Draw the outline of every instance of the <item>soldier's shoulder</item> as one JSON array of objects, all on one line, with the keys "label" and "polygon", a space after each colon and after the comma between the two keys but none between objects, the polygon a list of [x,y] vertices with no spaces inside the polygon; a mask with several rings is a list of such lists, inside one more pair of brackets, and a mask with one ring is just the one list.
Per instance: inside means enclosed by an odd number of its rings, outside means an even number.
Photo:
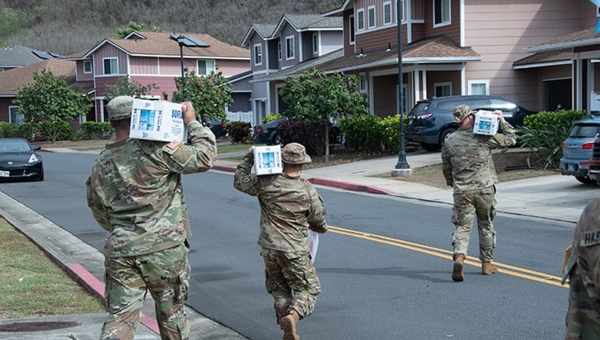
[{"label": "soldier's shoulder", "polygon": [[584,232],[592,230],[600,230],[600,199],[596,198],[589,203],[584,210],[576,227],[576,232]]}]

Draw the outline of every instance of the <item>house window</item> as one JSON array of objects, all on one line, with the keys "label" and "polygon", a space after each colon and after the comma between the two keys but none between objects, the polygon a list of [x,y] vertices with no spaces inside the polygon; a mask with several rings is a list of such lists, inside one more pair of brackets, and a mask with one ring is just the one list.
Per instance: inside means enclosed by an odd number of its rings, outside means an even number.
[{"label": "house window", "polygon": [[255,65],[258,65],[256,66],[262,65],[262,44],[258,44],[254,45],[254,57]]},{"label": "house window", "polygon": [[450,82],[445,82],[441,83],[435,83],[434,86],[434,94],[435,98],[446,97],[453,95],[452,94],[452,83]]},{"label": "house window", "polygon": [[369,6],[368,9],[368,27],[369,29],[377,27],[376,26],[376,7],[374,6]]},{"label": "house window", "polygon": [[365,24],[364,9],[358,9],[356,14],[357,16],[357,25],[358,31],[361,31],[365,29]]},{"label": "house window", "polygon": [[119,74],[118,59],[117,57],[110,57],[108,58],[104,58],[103,61],[103,68],[104,66],[103,73],[105,75],[114,75]]},{"label": "house window", "polygon": [[88,74],[92,73],[92,62],[90,61],[84,61],[83,64],[83,73]]},{"label": "house window", "polygon": [[197,71],[198,75],[210,75],[210,74],[215,72],[216,70],[216,65],[215,60],[198,60],[197,65]]},{"label": "house window", "polygon": [[295,37],[293,36],[289,36],[285,38],[286,42],[286,58],[287,60],[291,60],[295,58]]},{"label": "house window", "polygon": [[367,78],[365,74],[361,74],[360,77],[360,85],[359,89],[362,94],[367,93],[368,89],[368,82]]},{"label": "house window", "polygon": [[281,60],[282,58],[282,47],[281,40],[278,40],[277,43],[278,55],[278,59]]},{"label": "house window", "polygon": [[468,89],[469,95],[489,95],[490,93],[490,87],[489,80],[472,80],[468,82]]},{"label": "house window", "polygon": [[353,15],[349,17],[349,41],[350,45],[353,45],[355,42],[355,24],[354,17]]},{"label": "house window", "polygon": [[317,32],[314,32],[312,38],[313,50],[313,54],[318,54],[319,52],[319,36]]},{"label": "house window", "polygon": [[8,111],[9,109],[9,122],[14,124],[18,124],[19,125],[23,123],[25,119],[24,114],[18,112],[18,107],[16,106],[9,106]]},{"label": "house window", "polygon": [[388,25],[392,24],[392,4],[391,0],[383,3],[384,21],[384,25]]},{"label": "house window", "polygon": [[433,0],[434,20],[434,27],[446,26],[451,24],[451,0]]}]

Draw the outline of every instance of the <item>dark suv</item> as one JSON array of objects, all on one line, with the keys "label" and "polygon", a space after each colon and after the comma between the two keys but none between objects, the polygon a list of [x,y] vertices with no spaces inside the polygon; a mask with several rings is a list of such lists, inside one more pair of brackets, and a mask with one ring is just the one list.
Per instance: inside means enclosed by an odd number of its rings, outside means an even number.
[{"label": "dark suv", "polygon": [[410,140],[420,143],[426,150],[438,150],[446,136],[457,129],[458,125],[453,118],[453,112],[458,105],[467,105],[474,109],[493,110],[501,110],[506,120],[514,126],[522,126],[524,117],[532,112],[525,109],[516,104],[501,97],[495,96],[453,96],[432,99],[424,101],[418,102],[409,114],[409,119],[408,136]]}]

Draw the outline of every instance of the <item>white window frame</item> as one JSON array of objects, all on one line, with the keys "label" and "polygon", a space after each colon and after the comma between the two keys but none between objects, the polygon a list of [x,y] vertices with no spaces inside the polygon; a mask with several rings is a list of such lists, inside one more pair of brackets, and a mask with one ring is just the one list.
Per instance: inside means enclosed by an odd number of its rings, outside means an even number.
[{"label": "white window frame", "polygon": [[433,28],[436,28],[443,27],[451,25],[452,21],[452,0],[438,0],[444,2],[447,1],[449,7],[448,10],[448,19],[447,21],[443,21],[439,23],[436,23],[436,2],[437,0],[432,0],[433,2]]},{"label": "white window frame", "polygon": [[278,59],[281,60],[282,60],[282,54],[283,56],[282,50],[282,46],[281,39],[278,39],[277,45],[278,51]]},{"label": "white window frame", "polygon": [[[359,8],[361,9],[357,9],[356,14],[356,22],[355,26],[357,31],[360,32],[366,30],[366,23],[365,12],[364,8]],[[362,28],[360,25],[360,20],[362,17]]]},{"label": "white window frame", "polygon": [[[102,67],[103,71],[103,75],[106,75],[110,76],[114,75],[118,75],[120,74],[119,65],[119,58],[117,57],[106,57],[104,58],[103,59]],[[116,72],[107,74],[106,72],[105,63],[106,60],[116,60]]]},{"label": "white window frame", "polygon": [[[385,0],[383,3],[383,25],[386,26],[392,25],[394,21],[394,9],[392,4],[392,0]],[[389,17],[389,21],[386,21],[386,7],[389,6],[390,15]]]},{"label": "white window frame", "polygon": [[486,93],[483,95],[491,95],[490,90],[490,81],[488,80],[469,80],[468,83],[468,95],[472,95],[473,91],[472,90],[472,86],[475,85],[480,84],[484,84],[486,89]]},{"label": "white window frame", "polygon": [[313,47],[312,52],[313,50],[313,54],[319,54],[319,47],[320,41],[319,36],[319,32],[313,32],[312,41]]},{"label": "white window frame", "polygon": [[361,73],[360,75],[359,73],[360,80],[359,85],[359,89],[360,93],[367,94],[368,92],[368,85],[369,87],[368,81],[369,79],[365,73]]},{"label": "white window frame", "polygon": [[[285,42],[286,52],[286,60],[294,60],[295,58],[295,37],[294,35],[290,35],[285,38],[286,44]],[[287,47],[290,45],[288,45],[291,40],[291,44],[292,48],[290,49]],[[291,52],[291,57],[289,54],[290,50]]]},{"label": "white window frame", "polygon": [[[216,72],[216,61],[213,59],[198,59],[196,63],[196,73],[199,75],[209,75],[215,72]],[[200,69],[199,65],[202,60],[205,64],[205,73],[200,74]]]},{"label": "white window frame", "polygon": [[18,110],[18,106],[16,105],[9,105],[8,108],[9,123],[11,124],[15,123],[12,120],[12,114],[11,110],[16,110],[16,114],[18,115],[19,114]]},{"label": "white window frame", "polygon": [[[93,71],[93,64],[91,60],[87,60],[83,61],[83,73],[86,74],[91,74]],[[86,71],[86,64],[89,64],[90,66],[90,67],[89,71]]]},{"label": "white window frame", "polygon": [[[263,58],[262,43],[258,43],[253,46],[253,48],[254,62],[255,66],[261,66],[263,63]],[[258,57],[260,54],[260,63]],[[257,52],[257,48],[258,46],[258,50]]]},{"label": "white window frame", "polygon": [[[349,20],[349,24],[348,22],[349,27],[348,28],[349,35],[348,37],[350,46],[351,45],[355,45],[356,37],[356,26],[355,17],[354,15],[350,15]],[[352,24],[354,24],[354,39],[352,39],[353,34],[352,33]]]},{"label": "white window frame", "polygon": [[453,94],[453,83],[451,82],[441,82],[437,83],[434,83],[434,85],[433,90],[434,88],[433,94],[435,98],[437,93],[437,88],[442,87],[449,87],[450,91],[448,92],[450,92],[449,96],[452,96]]},{"label": "white window frame", "polygon": [[[377,27],[377,15],[376,6],[374,5],[370,6],[368,6],[367,11],[367,28],[369,29],[373,29]],[[373,25],[371,25],[370,18],[371,18],[370,13],[372,9],[373,11]]]}]

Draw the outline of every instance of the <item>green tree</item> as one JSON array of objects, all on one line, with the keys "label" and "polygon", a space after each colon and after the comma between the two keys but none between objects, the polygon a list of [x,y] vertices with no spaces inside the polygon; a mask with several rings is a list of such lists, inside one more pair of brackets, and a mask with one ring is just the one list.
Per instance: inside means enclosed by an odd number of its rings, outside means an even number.
[{"label": "green tree", "polygon": [[225,109],[233,101],[231,93],[231,88],[222,74],[214,72],[206,76],[199,76],[195,74],[189,74],[182,78],[176,78],[177,91],[173,95],[175,102],[191,101],[197,113],[202,119],[211,118],[225,119],[226,115]]},{"label": "green tree", "polygon": [[130,21],[127,25],[117,28],[116,35],[117,37],[122,39],[126,37],[128,35],[133,32],[140,32],[144,30],[144,24],[135,22],[134,21]]},{"label": "green tree", "polygon": [[142,85],[126,77],[122,77],[113,84],[113,85],[108,88],[106,93],[105,98],[108,101],[118,96],[125,96],[138,97],[150,95],[152,91],[159,88],[156,84]]},{"label": "green tree", "polygon": [[359,90],[360,80],[358,76],[353,75],[345,76],[338,73],[327,75],[316,69],[313,69],[289,78],[282,90],[282,97],[287,106],[286,116],[291,119],[309,122],[324,122],[325,130],[324,139],[326,160],[329,160],[329,132],[328,123],[332,120],[345,116],[366,114],[366,100]]},{"label": "green tree", "polygon": [[63,138],[68,138],[71,132],[70,122],[74,119],[82,115],[86,114],[91,106],[91,100],[86,96],[78,92],[67,84],[65,80],[54,76],[51,72],[44,71],[34,74],[32,82],[19,90],[16,99],[16,103],[25,117],[25,121],[32,129],[33,137],[42,136],[54,141]]}]

